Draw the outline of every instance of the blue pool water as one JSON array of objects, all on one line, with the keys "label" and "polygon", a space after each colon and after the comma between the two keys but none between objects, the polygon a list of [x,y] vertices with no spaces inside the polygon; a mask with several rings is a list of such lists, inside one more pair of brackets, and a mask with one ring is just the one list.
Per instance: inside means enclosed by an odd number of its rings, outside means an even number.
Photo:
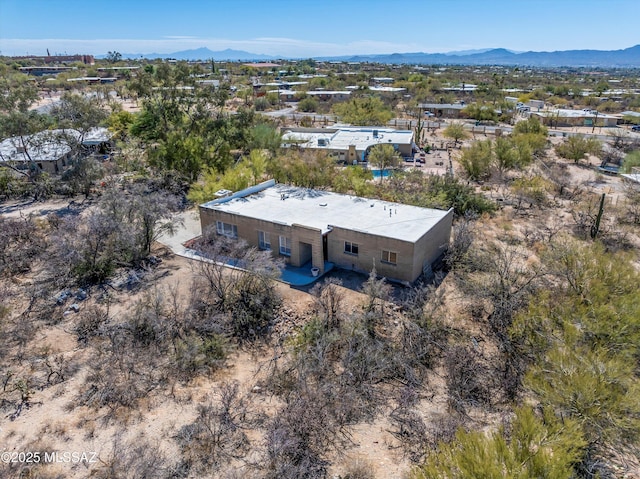
[{"label": "blue pool water", "polygon": [[385,171],[378,169],[371,169],[374,178],[379,178],[382,176],[386,178],[387,177],[392,176],[392,171],[388,169],[384,170]]}]

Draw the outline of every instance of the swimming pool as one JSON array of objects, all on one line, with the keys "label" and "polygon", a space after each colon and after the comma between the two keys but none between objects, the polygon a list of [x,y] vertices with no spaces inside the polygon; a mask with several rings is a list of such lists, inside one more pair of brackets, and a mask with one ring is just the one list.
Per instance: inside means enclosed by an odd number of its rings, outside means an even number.
[{"label": "swimming pool", "polygon": [[392,176],[392,171],[388,169],[383,170],[377,169],[371,169],[374,178],[380,178],[381,176],[386,178]]}]

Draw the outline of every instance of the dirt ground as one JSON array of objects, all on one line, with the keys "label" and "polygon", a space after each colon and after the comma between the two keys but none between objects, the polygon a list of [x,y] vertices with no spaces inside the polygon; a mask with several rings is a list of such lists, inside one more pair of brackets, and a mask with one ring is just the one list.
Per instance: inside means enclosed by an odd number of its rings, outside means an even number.
[{"label": "dirt ground", "polygon": [[[171,392],[167,391],[150,396],[144,408],[114,422],[105,420],[107,411],[97,411],[84,407],[69,408],[86,377],[87,370],[84,365],[72,378],[58,385],[34,392],[30,407],[26,409],[14,420],[0,419],[0,442],[2,451],[43,451],[47,450],[95,452],[103,462],[113,453],[114,441],[117,436],[124,442],[146,439],[158,444],[168,457],[177,457],[178,452],[174,437],[182,426],[191,423],[196,417],[198,404],[215,394],[221,382],[231,380],[240,382],[242,392],[250,392],[259,381],[262,369],[270,357],[258,357],[246,350],[236,350],[223,370],[211,377],[202,377],[187,386],[176,385]],[[335,472],[340,473],[340,465],[359,458],[373,464],[380,478],[400,477],[410,465],[389,446],[392,442],[385,419],[381,418],[370,424],[361,424],[354,429],[351,438],[353,445],[336,462]],[[173,254],[167,248],[161,247],[154,252],[163,259],[156,275],[158,279],[145,284],[144,290],[155,289],[162,291],[177,290],[181,297],[187,297],[194,272],[194,261]],[[86,364],[88,351],[81,347],[71,331],[72,318],[40,330],[36,343],[51,356],[61,355],[80,365]],[[294,289],[279,282],[277,288],[293,317],[305,315],[313,306],[313,297],[306,291]],[[345,307],[355,310],[364,303],[363,294],[357,291],[358,284],[365,279],[352,273],[338,274],[349,287],[343,288]],[[46,472],[62,474],[66,478],[82,478],[91,473],[91,465],[56,464],[47,467]],[[113,300],[114,307],[109,312],[114,316],[132,307],[145,291],[132,293],[120,292]],[[29,207],[29,211],[47,212],[58,207],[66,207],[66,202],[52,202],[39,208]],[[267,407],[271,400],[268,396],[253,395],[256,401]],[[94,301],[90,299],[81,304],[81,308],[87,307]],[[434,411],[442,410],[442,405],[434,405]],[[292,334],[297,325],[290,327]]]},{"label": "dirt ground", "polygon": [[[239,381],[243,392],[250,393],[259,382],[270,356],[268,350],[257,355],[240,348],[233,353],[226,368],[210,377],[201,377],[186,386],[177,384],[169,391],[161,391],[150,396],[141,409],[117,420],[106,420],[107,411],[97,411],[84,407],[71,407],[86,377],[88,352],[79,345],[71,327],[73,316],[38,331],[37,347],[51,356],[61,355],[80,366],[78,372],[68,380],[54,386],[34,392],[30,408],[23,410],[17,418],[0,417],[0,452],[50,450],[96,452],[100,462],[106,462],[114,453],[114,441],[119,437],[121,441],[151,440],[170,458],[177,458],[179,453],[174,437],[181,427],[196,419],[198,404],[215,395],[223,381]],[[397,442],[391,433],[387,410],[370,423],[359,424],[350,431],[351,446],[334,457],[329,478],[343,473],[348,465],[361,460],[373,466],[377,479],[400,478],[409,470],[411,463],[399,450]],[[181,297],[188,297],[194,275],[194,261],[171,253],[166,247],[158,246],[155,253],[163,259],[154,276],[145,286],[145,290],[179,291]],[[570,184],[608,195],[615,206],[623,190],[621,179],[596,173],[597,159],[593,158],[578,164],[553,158],[553,162],[563,163]],[[483,218],[483,241],[516,234],[524,237],[530,222],[539,220],[540,212],[532,209],[524,213],[507,208],[492,218]],[[33,215],[43,218],[50,213],[77,214],[83,209],[82,198],[71,200],[56,199],[40,203],[10,202],[0,204],[0,215],[15,217]],[[427,424],[433,424],[448,413],[445,386],[441,371],[436,369],[427,380],[428,394],[419,402],[419,409]],[[292,335],[300,325],[298,321],[314,308],[314,299],[307,288],[297,289],[278,282],[277,289],[283,299],[291,321],[282,327]],[[472,338],[483,336],[479,325],[466,317],[452,280],[446,277],[440,288],[447,299],[447,322]],[[346,311],[359,311],[366,300],[360,289],[366,277],[349,271],[335,271],[328,275],[341,279]],[[99,464],[57,464],[47,466],[46,472],[70,479],[89,477]],[[116,315],[132,307],[145,291],[119,292],[111,313]],[[478,426],[491,428],[500,422],[500,410],[493,414],[469,414]],[[252,399],[268,410],[277,407],[276,400],[265,394],[251,394]],[[571,222],[570,215],[565,211],[559,221]],[[440,135],[430,135],[430,140],[445,141]],[[403,288],[397,286],[394,293],[397,298],[402,294]],[[481,342],[479,348],[483,351],[491,346]],[[80,307],[91,305],[91,298]],[[18,282],[29,280],[16,278]]]}]

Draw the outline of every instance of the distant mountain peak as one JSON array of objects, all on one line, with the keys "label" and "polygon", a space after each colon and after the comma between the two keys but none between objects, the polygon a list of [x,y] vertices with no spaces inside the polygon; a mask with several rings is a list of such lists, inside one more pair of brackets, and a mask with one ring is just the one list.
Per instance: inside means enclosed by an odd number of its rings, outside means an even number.
[{"label": "distant mountain peak", "polygon": [[[143,57],[148,59],[169,58],[180,60],[206,60],[212,58],[216,60],[244,61],[253,60],[271,60],[275,58],[269,55],[257,54],[240,50],[234,50],[229,48],[219,51],[211,51],[208,47],[202,47],[170,53],[149,53],[145,54],[137,53],[123,53],[121,57],[135,59]],[[101,55],[96,58],[105,58],[107,55]]]},{"label": "distant mountain peak", "polygon": [[[617,67],[640,68],[640,44],[628,48],[612,51],[588,50],[576,50],[545,52],[518,52],[503,48],[481,49],[442,53],[399,53],[316,57],[317,60],[387,63],[390,64],[420,64],[487,65],[555,67]],[[150,59],[165,58],[172,58],[180,60],[205,60],[210,59],[236,61],[257,61],[272,60],[283,57],[252,53],[228,48],[220,51],[213,51],[204,46],[199,48],[164,54],[153,53],[149,54],[122,54],[123,58],[133,58],[138,59],[142,57]],[[97,58],[106,58],[105,54]]]}]

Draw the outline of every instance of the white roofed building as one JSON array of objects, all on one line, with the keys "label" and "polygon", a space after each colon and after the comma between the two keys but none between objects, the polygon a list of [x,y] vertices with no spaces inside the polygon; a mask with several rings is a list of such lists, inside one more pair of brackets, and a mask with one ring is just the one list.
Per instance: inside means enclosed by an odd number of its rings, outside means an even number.
[{"label": "white roofed building", "polygon": [[38,168],[43,171],[53,174],[60,173],[67,165],[77,151],[76,147],[81,145],[91,151],[97,151],[100,146],[109,142],[112,135],[106,128],[94,128],[84,133],[73,129],[59,129],[42,131],[34,134],[7,138],[0,143],[0,162],[6,162],[20,169],[33,168]]},{"label": "white roofed building", "polygon": [[342,126],[330,128],[292,128],[283,130],[283,142],[285,146],[295,145],[303,149],[319,149],[334,153],[340,161],[351,163],[359,161],[367,161],[368,153],[373,146],[381,144],[391,144],[401,156],[407,158],[412,156],[415,149],[413,130],[397,130],[385,127],[364,127]]},{"label": "white roofed building", "polygon": [[445,211],[280,184],[271,180],[223,198],[200,205],[200,215],[202,230],[214,227],[217,234],[246,241],[249,245],[271,251],[274,255],[283,257],[291,266],[315,268],[322,274],[328,263],[346,269],[367,273],[375,266],[379,275],[408,284],[414,281],[444,254],[448,246],[454,210]]}]

